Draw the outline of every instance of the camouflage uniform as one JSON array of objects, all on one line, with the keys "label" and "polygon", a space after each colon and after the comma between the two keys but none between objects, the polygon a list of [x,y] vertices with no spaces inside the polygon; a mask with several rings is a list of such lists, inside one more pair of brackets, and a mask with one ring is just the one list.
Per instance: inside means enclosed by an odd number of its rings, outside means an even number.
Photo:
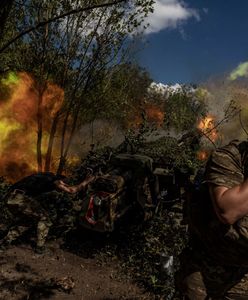
[{"label": "camouflage uniform", "polygon": [[55,202],[51,198],[51,194],[56,188],[55,182],[64,178],[64,176],[54,174],[50,172],[39,172],[23,178],[11,186],[10,190],[5,199],[7,210],[12,214],[12,220],[7,234],[1,243],[4,244],[9,244],[28,230],[35,227],[37,236],[36,243],[37,248],[41,248],[43,247],[51,225],[56,221],[57,215],[57,210],[54,206]]},{"label": "camouflage uniform", "polygon": [[8,194],[6,200],[7,208],[12,216],[11,221],[8,232],[1,242],[2,245],[10,244],[12,242],[22,235],[28,230],[35,224],[36,228],[36,246],[41,249],[44,246],[49,229],[52,224],[50,220],[49,216],[46,210],[41,206],[39,202],[32,198],[26,195],[23,191],[19,190],[14,190]]},{"label": "camouflage uniform", "polygon": [[207,163],[205,175],[205,183],[203,183],[199,191],[195,191],[190,201],[189,210],[189,226],[191,234],[191,246],[183,252],[181,258],[182,264],[182,268],[178,277],[179,286],[184,295],[191,299],[248,299],[248,257],[248,216],[245,216],[233,225],[222,224],[218,219],[214,211],[208,189],[207,183],[231,188],[242,183],[247,177],[247,165],[248,143],[243,142],[234,141],[224,147],[216,150],[212,155]]}]

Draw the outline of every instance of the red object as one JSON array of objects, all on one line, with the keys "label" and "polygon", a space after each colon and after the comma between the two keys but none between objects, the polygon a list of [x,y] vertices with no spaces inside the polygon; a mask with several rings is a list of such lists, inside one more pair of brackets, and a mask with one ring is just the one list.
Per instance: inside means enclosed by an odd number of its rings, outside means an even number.
[{"label": "red object", "polygon": [[101,199],[107,198],[109,195],[109,193],[101,191],[100,191],[95,194],[90,195],[90,198],[87,212],[85,216],[85,218],[91,225],[95,225],[97,222],[96,218],[95,220],[94,205],[94,197],[97,196]]},{"label": "red object", "polygon": [[93,225],[94,225],[98,222],[95,221],[94,214],[94,195],[91,195],[90,198],[89,204],[86,216],[85,217],[88,222]]}]

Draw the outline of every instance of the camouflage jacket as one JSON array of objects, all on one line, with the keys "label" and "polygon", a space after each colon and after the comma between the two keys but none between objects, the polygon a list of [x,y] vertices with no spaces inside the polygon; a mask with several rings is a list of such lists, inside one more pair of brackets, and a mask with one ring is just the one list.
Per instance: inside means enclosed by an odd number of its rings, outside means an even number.
[{"label": "camouflage jacket", "polygon": [[223,265],[238,266],[248,266],[248,216],[244,217],[232,225],[222,224],[217,217],[214,211],[208,190],[208,184],[210,183],[219,186],[224,186],[230,188],[243,182],[247,176],[247,166],[248,142],[231,141],[228,145],[213,152],[206,166],[205,180],[200,190],[195,196],[190,206],[190,223],[193,234],[196,234],[208,251],[210,255]]}]

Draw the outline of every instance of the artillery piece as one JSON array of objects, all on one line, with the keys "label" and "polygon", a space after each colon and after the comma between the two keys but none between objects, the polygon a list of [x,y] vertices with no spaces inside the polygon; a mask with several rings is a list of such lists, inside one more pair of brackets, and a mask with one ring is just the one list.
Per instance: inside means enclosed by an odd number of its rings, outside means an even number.
[{"label": "artillery piece", "polygon": [[106,174],[101,176],[89,185],[87,194],[83,201],[82,210],[79,217],[80,225],[95,231],[113,231],[116,222],[132,208],[135,207],[142,211],[145,219],[155,213],[161,201],[171,204],[181,200],[184,186],[188,184],[190,175],[166,166],[161,166],[157,167],[152,158],[145,155],[133,154],[128,154],[119,154],[113,157],[110,162],[110,168]]},{"label": "artillery piece", "polygon": [[[183,187],[189,183],[189,173],[176,169],[171,165],[161,164],[154,162],[152,158],[146,155],[140,154],[135,154],[121,153],[111,157],[103,174],[99,173],[96,180],[89,183],[86,193],[81,197],[80,206],[76,213],[77,218],[76,223],[91,230],[103,232],[113,231],[115,227],[116,222],[130,210],[134,208],[138,209],[137,214],[141,212],[145,219],[155,213],[161,201],[166,205],[170,205],[182,199]],[[11,190],[15,189],[22,190],[28,195],[32,197],[40,196],[38,194],[46,193],[55,189],[53,182],[59,178],[51,173],[38,173],[24,178],[12,186]],[[89,166],[85,167],[87,173]]]}]

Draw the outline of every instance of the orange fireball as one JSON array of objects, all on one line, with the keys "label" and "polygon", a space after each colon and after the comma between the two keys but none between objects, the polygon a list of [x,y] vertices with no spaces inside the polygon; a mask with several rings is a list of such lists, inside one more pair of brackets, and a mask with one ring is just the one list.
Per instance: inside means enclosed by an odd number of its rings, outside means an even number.
[{"label": "orange fireball", "polygon": [[203,161],[207,160],[208,156],[208,153],[207,152],[202,150],[203,151],[198,151],[197,154],[197,159]]},{"label": "orange fireball", "polygon": [[[4,176],[11,181],[17,180],[24,176],[29,175],[37,170],[37,162],[36,158],[37,144],[37,118],[38,94],[35,88],[35,83],[32,77],[26,73],[20,73],[18,74],[10,73],[7,79],[1,80],[2,87],[9,89],[9,97],[6,101],[1,101],[0,111],[0,176]],[[64,93],[62,89],[55,85],[48,82],[47,87],[43,94],[42,104],[43,126],[42,155],[44,156],[46,152],[50,128],[52,118],[62,105],[64,97]]]},{"label": "orange fireball", "polygon": [[197,127],[201,130],[201,132],[209,138],[212,142],[216,141],[216,140],[218,137],[217,131],[215,127],[214,117],[210,116],[206,116],[205,118],[201,119]]}]

